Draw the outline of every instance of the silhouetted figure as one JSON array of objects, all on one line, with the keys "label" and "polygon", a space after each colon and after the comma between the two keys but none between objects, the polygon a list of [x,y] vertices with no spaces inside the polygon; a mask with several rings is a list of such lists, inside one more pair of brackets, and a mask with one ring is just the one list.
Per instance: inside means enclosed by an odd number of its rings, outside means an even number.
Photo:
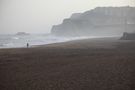
[{"label": "silhouetted figure", "polygon": [[27,43],[27,49],[29,47],[29,43]]}]

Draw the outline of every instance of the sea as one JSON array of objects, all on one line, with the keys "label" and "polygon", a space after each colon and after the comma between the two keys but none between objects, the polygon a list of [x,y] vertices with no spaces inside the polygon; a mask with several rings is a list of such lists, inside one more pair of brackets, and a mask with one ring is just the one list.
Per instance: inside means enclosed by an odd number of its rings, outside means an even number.
[{"label": "sea", "polygon": [[27,43],[29,43],[30,47],[36,46],[39,45],[43,45],[55,43],[65,42],[73,40],[81,39],[88,38],[86,37],[80,37],[82,38],[78,37],[67,37],[69,38],[65,37],[62,37],[54,36],[50,34],[38,34],[24,35],[13,35],[9,34],[7,35],[0,35],[0,48],[15,48],[26,47]]}]

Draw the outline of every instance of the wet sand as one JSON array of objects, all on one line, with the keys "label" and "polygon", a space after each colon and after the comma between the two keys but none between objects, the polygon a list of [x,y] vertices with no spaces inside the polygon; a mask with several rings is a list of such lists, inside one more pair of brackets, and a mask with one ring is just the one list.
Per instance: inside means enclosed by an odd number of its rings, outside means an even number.
[{"label": "wet sand", "polygon": [[29,48],[4,49],[0,49],[0,90],[135,90],[135,41],[123,41],[117,39],[119,38],[102,38],[100,39],[92,39],[78,40],[62,43],[43,45],[37,47]]}]

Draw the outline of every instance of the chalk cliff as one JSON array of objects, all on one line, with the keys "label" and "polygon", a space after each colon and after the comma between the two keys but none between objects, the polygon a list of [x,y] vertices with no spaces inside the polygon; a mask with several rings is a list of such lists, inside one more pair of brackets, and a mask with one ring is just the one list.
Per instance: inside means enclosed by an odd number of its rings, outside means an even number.
[{"label": "chalk cliff", "polygon": [[129,31],[127,32],[134,31],[135,29],[135,7],[131,7],[128,6],[124,7],[98,7],[94,9],[87,11],[83,13],[78,13],[72,14],[70,18],[64,19],[62,23],[58,25],[54,25],[51,30],[51,32],[53,35],[60,36],[94,36],[98,35],[96,36],[108,35],[106,36],[113,35],[120,35],[127,30]]}]

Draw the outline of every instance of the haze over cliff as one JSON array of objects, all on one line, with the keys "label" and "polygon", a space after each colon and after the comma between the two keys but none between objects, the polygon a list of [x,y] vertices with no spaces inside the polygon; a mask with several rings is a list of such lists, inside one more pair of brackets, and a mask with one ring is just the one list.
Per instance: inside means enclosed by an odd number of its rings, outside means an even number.
[{"label": "haze over cliff", "polygon": [[64,19],[62,24],[56,25],[53,26],[51,32],[53,35],[60,36],[105,36],[122,35],[123,32],[131,32],[135,31],[135,7],[132,7],[127,6],[123,7],[98,7],[94,9],[87,11],[83,13],[76,13],[72,14],[70,18]]}]

